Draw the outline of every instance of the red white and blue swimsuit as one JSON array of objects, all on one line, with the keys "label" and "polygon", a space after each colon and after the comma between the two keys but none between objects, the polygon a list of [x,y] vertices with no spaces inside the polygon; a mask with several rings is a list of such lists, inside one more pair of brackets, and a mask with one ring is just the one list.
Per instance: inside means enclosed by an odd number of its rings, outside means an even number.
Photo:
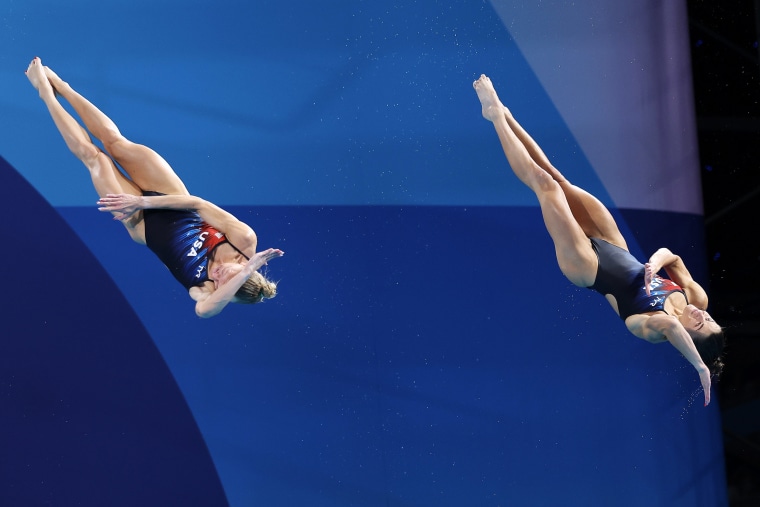
[{"label": "red white and blue swimsuit", "polygon": [[[146,243],[179,282],[186,288],[202,285],[208,280],[208,266],[216,247],[228,241],[223,233],[215,229],[203,221],[197,212],[189,210],[159,209],[145,209],[143,213],[145,228]],[[143,192],[145,196],[164,195],[156,192]]]},{"label": "red white and blue swimsuit", "polygon": [[608,242],[597,238],[590,238],[592,246],[597,254],[599,264],[596,278],[594,284],[590,288],[604,295],[610,294],[615,297],[620,317],[623,320],[632,315],[664,310],[665,301],[673,292],[680,292],[686,296],[682,288],[671,280],[656,276],[650,283],[650,296],[646,295],[645,280],[645,266],[627,251]]}]

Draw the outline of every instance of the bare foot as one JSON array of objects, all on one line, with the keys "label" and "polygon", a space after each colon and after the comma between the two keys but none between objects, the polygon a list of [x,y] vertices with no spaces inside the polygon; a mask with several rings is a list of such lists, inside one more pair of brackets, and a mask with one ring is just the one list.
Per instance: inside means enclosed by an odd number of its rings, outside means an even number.
[{"label": "bare foot", "polygon": [[53,89],[44,71],[44,68],[39,57],[35,57],[29,65],[25,73],[30,82],[39,93],[42,98],[50,95],[54,95]]},{"label": "bare foot", "polygon": [[487,76],[481,75],[479,79],[474,82],[473,86],[477,94],[482,106],[482,114],[484,118],[492,122],[496,120],[499,116],[503,117],[507,109],[501,102],[498,97],[491,81]]}]

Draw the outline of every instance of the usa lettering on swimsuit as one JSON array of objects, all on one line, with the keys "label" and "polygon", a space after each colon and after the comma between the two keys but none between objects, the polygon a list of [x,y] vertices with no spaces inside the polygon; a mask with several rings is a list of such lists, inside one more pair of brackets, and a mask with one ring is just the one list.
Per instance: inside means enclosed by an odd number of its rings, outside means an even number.
[{"label": "usa lettering on swimsuit", "polygon": [[203,245],[205,240],[208,235],[208,231],[204,231],[199,235],[198,240],[194,242],[189,253],[186,255],[193,257],[198,255],[197,249],[200,249]]}]

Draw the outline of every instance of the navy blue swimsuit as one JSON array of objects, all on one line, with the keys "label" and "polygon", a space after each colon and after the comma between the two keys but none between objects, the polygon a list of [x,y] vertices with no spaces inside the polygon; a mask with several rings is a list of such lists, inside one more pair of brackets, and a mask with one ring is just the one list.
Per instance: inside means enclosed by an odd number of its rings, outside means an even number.
[{"label": "navy blue swimsuit", "polygon": [[590,288],[604,295],[610,294],[614,296],[617,302],[619,315],[623,320],[632,315],[664,310],[664,304],[669,295],[675,292],[681,292],[686,296],[682,288],[670,280],[656,276],[650,283],[650,295],[647,297],[644,281],[646,268],[627,251],[608,242],[597,238],[589,238],[597,255],[599,263],[595,282]]}]

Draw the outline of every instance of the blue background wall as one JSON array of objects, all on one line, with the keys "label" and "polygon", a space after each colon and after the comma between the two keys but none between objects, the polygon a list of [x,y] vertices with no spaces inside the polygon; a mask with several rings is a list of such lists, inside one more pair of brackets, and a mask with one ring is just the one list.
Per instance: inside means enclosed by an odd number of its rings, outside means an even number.
[{"label": "blue background wall", "polygon": [[[605,2],[543,2],[537,6],[507,2],[276,2],[113,2],[109,7],[85,0],[67,3],[12,1],[1,8],[0,146],[5,237],[14,237],[22,250],[3,253],[8,273],[0,391],[4,401],[0,498],[10,505],[520,505],[724,505],[725,487],[717,403],[703,409],[697,374],[672,348],[635,340],[598,294],[572,287],[560,274],[533,195],[511,175],[491,126],[482,119],[471,83],[481,72],[491,75],[502,98],[568,176],[612,207],[638,256],[665,245],[682,255],[700,280],[705,279],[695,139],[683,8],[676,2],[637,2],[611,13]],[[257,307],[232,307],[208,322],[195,317],[189,297],[144,247],[131,243],[121,227],[98,212],[86,171],[68,152],[22,72],[35,54],[114,118],[126,136],[158,149],[196,193],[229,209],[256,230],[261,247],[281,247],[287,255],[271,263],[268,274],[280,282],[280,296]]]}]

